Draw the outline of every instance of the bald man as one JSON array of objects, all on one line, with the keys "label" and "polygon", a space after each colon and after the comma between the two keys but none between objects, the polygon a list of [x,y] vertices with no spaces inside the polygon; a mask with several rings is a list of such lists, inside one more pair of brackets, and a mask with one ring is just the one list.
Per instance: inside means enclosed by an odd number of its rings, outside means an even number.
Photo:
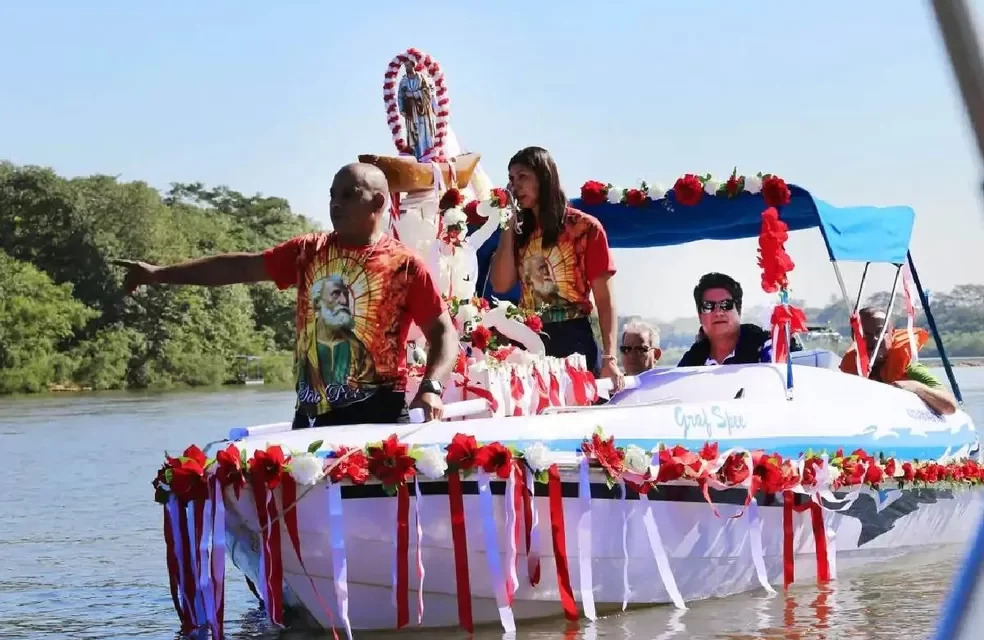
[{"label": "bald man", "polygon": [[127,270],[123,285],[129,294],[142,285],[175,284],[212,286],[272,281],[281,289],[297,287],[298,318],[295,369],[297,399],[293,428],[351,424],[394,423],[400,421],[406,409],[405,394],[407,381],[406,340],[411,322],[422,328],[428,347],[424,378],[410,408],[423,408],[426,420],[440,419],[443,412],[441,380],[447,379],[458,353],[457,335],[445,304],[422,258],[386,232],[388,184],[383,172],[370,164],[352,163],[337,171],[331,187],[330,216],[334,230],[297,237],[262,252],[222,254],[165,267],[127,260],[113,261]]}]

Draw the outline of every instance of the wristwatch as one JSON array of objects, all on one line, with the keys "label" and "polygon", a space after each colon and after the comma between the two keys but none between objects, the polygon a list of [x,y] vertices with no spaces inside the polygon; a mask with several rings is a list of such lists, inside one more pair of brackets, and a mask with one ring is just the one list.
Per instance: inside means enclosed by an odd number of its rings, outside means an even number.
[{"label": "wristwatch", "polygon": [[438,381],[430,378],[421,380],[418,393],[433,393],[439,396],[443,396],[443,385]]}]

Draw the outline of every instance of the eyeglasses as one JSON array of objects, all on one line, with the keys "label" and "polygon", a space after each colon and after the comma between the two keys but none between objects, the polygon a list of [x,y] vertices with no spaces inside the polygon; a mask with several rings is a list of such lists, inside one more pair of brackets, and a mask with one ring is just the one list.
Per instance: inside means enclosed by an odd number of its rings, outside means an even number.
[{"label": "eyeglasses", "polygon": [[714,312],[716,308],[726,312],[733,310],[736,306],[735,300],[731,299],[726,299],[718,301],[710,301],[706,300],[701,303],[700,308],[701,312],[707,314]]},{"label": "eyeglasses", "polygon": [[642,354],[651,351],[653,347],[643,346],[631,346],[623,345],[619,347],[621,354],[628,354],[634,352]]}]

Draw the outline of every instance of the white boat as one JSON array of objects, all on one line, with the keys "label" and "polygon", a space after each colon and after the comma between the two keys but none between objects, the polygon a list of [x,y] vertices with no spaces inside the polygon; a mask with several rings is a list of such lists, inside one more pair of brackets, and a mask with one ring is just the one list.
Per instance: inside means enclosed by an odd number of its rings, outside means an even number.
[{"label": "white boat", "polygon": [[[486,315],[467,310],[470,294],[455,308],[464,333],[486,323],[526,345],[529,351],[477,354],[456,373],[446,421],[291,430],[289,422],[234,430],[205,454],[194,448],[164,464],[156,485],[164,510],[172,593],[185,632],[206,625],[219,638],[226,556],[251,581],[274,623],[345,630],[500,625],[509,632],[528,620],[553,616],[590,619],[631,606],[669,604],[682,608],[697,600],[786,586],[794,581],[836,579],[837,572],[901,558],[927,548],[966,542],[982,514],[980,450],[975,424],[965,412],[939,416],[909,391],[839,372],[835,353],[815,349],[761,364],[655,370],[629,380],[628,389],[601,406],[592,404],[592,394],[607,384],[587,377],[577,355],[562,362],[542,356],[542,343],[503,304]],[[604,183],[589,183],[574,206],[600,218],[613,246],[660,246],[702,239],[728,239],[757,236],[775,188],[788,189],[779,214],[790,230],[819,228],[832,260],[895,264],[897,285],[907,262],[927,315],[929,310],[908,251],[914,213],[907,207],[839,209],[815,200],[806,190],[760,176],[733,176],[719,185],[700,177],[699,203],[683,195],[689,175],[668,192],[640,184],[642,199]],[[458,251],[475,261],[450,287],[457,292],[482,281],[497,222],[490,215],[477,244]],[[421,215],[401,216],[401,237],[435,239],[432,229],[410,229],[408,218],[436,225],[436,205],[419,194],[400,203]],[[480,447],[485,470],[458,471],[462,447]],[[416,474],[396,473],[382,459],[395,452]],[[788,340],[787,325],[773,327],[774,347]],[[508,381],[518,379],[522,393],[509,396]],[[546,379],[557,380],[560,392],[547,394]],[[848,307],[857,311],[837,271]],[[951,386],[960,394],[944,354]]]}]

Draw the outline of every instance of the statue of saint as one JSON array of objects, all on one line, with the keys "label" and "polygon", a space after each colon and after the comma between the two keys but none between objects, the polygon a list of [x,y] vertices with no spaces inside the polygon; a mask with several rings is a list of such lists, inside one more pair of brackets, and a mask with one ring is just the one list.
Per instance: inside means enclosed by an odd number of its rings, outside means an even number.
[{"label": "statue of saint", "polygon": [[399,110],[405,121],[407,136],[407,142],[417,160],[421,160],[435,142],[437,103],[434,89],[426,75],[416,72],[413,60],[407,60],[404,64],[406,74],[400,80],[397,97]]}]

